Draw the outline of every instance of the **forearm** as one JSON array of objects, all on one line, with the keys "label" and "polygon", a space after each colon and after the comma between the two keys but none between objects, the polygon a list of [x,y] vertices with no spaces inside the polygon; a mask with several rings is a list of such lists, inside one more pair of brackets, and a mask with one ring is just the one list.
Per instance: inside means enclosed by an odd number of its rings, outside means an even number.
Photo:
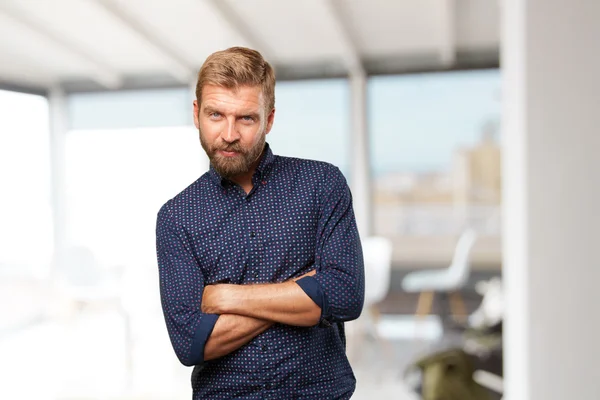
[{"label": "forearm", "polygon": [[209,338],[206,343],[204,350],[204,360],[212,360],[226,355],[238,349],[266,330],[273,325],[273,322],[241,315],[223,314],[219,317]]},{"label": "forearm", "polygon": [[314,326],[319,322],[321,311],[320,307],[305,293],[299,285],[292,281],[276,284],[246,285],[233,285],[229,288],[227,301],[223,302],[224,312],[234,314],[247,316],[294,326]]}]

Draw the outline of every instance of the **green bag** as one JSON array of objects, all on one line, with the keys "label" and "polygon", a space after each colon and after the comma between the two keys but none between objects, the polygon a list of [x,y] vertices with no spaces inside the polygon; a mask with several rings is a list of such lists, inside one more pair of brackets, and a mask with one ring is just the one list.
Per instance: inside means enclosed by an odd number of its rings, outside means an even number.
[{"label": "green bag", "polygon": [[427,356],[417,361],[411,368],[418,368],[421,372],[422,400],[491,400],[492,398],[488,390],[474,381],[473,376],[475,371],[473,363],[469,355],[460,349],[452,349]]}]

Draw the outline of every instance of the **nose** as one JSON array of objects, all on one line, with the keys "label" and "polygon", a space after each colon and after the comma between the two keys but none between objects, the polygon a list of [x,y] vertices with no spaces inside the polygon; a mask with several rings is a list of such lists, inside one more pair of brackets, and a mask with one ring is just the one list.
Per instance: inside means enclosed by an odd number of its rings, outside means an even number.
[{"label": "nose", "polygon": [[228,143],[232,143],[236,141],[240,138],[240,136],[236,128],[235,119],[236,118],[228,118],[221,135],[222,140]]}]

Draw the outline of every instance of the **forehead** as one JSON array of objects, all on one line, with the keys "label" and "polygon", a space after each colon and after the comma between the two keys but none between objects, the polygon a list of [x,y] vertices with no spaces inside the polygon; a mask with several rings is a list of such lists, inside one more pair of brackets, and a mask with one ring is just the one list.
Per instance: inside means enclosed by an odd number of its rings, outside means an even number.
[{"label": "forehead", "polygon": [[264,105],[262,88],[259,86],[241,86],[237,88],[227,88],[215,85],[205,85],[202,89],[202,97],[201,108],[212,108],[227,111],[237,111],[241,109],[248,110],[260,110]]}]

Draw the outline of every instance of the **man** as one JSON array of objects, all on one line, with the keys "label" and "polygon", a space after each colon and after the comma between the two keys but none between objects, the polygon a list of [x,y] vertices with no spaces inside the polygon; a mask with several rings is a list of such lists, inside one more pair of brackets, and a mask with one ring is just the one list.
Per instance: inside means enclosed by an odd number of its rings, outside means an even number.
[{"label": "man", "polygon": [[157,247],[162,305],[168,330],[175,351],[183,365],[192,366],[193,399],[348,399],[355,389],[355,379],[345,354],[344,321],[356,319],[362,310],[364,294],[364,274],[362,252],[347,184],[339,169],[328,163],[275,156],[264,139],[274,125],[274,71],[257,51],[238,47],[215,53],[206,60],[199,73],[193,112],[201,143],[210,160],[210,170],[160,209],[157,224]]}]

